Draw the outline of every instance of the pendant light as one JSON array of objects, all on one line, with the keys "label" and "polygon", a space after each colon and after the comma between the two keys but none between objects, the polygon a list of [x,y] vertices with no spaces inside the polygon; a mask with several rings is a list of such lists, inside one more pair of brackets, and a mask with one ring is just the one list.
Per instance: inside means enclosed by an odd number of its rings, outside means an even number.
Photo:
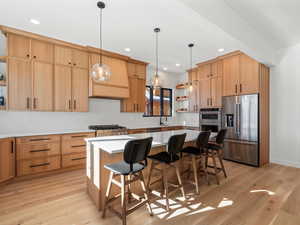
[{"label": "pendant light", "polygon": [[94,82],[101,82],[109,80],[111,75],[111,71],[108,65],[103,64],[102,55],[102,11],[105,7],[105,3],[100,1],[97,4],[97,6],[100,10],[100,62],[93,65],[91,70],[91,74],[90,74]]},{"label": "pendant light", "polygon": [[[191,42],[188,46],[190,49],[190,69],[191,71],[193,67],[192,58],[192,49],[194,46],[193,42],[192,44]],[[192,80],[189,84],[189,91],[192,92],[193,90]]]},{"label": "pendant light", "polygon": [[160,32],[160,28],[155,28],[154,31],[156,35],[156,68],[155,73],[152,80],[152,84],[153,88],[159,88],[160,86],[160,84],[158,72],[158,33]]}]

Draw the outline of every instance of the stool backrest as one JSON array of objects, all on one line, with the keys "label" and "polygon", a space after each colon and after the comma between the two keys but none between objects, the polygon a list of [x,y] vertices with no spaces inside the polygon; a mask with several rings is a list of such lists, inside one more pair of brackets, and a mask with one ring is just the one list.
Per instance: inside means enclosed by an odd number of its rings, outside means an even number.
[{"label": "stool backrest", "polygon": [[203,131],[199,133],[196,143],[196,146],[200,149],[202,149],[206,147],[209,141],[209,139],[211,132],[209,131]]},{"label": "stool backrest", "polygon": [[186,133],[183,134],[175,135],[174,135],[169,138],[168,143],[168,152],[171,156],[171,157],[176,154],[181,152],[182,149],[185,141],[186,135]]},{"label": "stool backrest", "polygon": [[149,138],[132,140],[127,142],[124,149],[123,158],[126,163],[130,164],[131,169],[132,171],[132,167],[133,163],[136,163],[144,161],[145,165],[147,165],[147,157],[151,149],[153,137],[150,137]]},{"label": "stool backrest", "polygon": [[224,143],[226,132],[227,134],[227,130],[225,129],[221,129],[218,133],[216,137],[216,143],[220,145],[222,145]]}]

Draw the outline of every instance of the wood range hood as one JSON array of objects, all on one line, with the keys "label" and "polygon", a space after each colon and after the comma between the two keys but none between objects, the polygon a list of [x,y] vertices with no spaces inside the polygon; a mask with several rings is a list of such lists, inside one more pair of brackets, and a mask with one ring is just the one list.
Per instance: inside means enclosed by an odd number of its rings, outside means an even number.
[{"label": "wood range hood", "polygon": [[[89,98],[100,98],[121,99],[130,98],[129,84],[127,64],[130,59],[129,57],[114,53],[103,50],[102,53],[102,57],[103,63],[109,66],[111,70],[111,76],[110,80],[99,83],[93,81],[91,77],[89,79]],[[95,64],[100,62],[100,49],[88,46],[87,45],[87,49],[89,53],[89,66],[90,68]]]}]

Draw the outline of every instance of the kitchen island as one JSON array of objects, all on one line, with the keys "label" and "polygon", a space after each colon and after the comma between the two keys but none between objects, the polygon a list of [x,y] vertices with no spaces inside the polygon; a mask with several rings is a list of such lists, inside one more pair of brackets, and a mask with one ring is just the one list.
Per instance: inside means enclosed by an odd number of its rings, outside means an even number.
[{"label": "kitchen island", "polygon": [[[104,165],[117,162],[123,160],[123,153],[125,145],[129,140],[153,137],[153,142],[150,154],[154,154],[165,150],[170,136],[180,134],[187,133],[185,145],[195,145],[195,141],[200,131],[188,130],[177,130],[173,131],[167,131],[147,133],[124,135],[110,136],[91,138],[86,139],[87,145],[87,162],[86,166],[87,184],[87,193],[100,211],[102,209],[109,175],[109,171],[104,168]],[[135,192],[140,192],[140,187],[138,183],[133,183],[131,188]],[[143,172],[145,179],[148,179],[148,167]],[[113,194],[119,193],[119,190],[113,186],[112,191]],[[172,172],[171,170],[169,176],[173,176]],[[154,174],[154,177],[161,174]],[[212,133],[212,137],[217,134]]]}]

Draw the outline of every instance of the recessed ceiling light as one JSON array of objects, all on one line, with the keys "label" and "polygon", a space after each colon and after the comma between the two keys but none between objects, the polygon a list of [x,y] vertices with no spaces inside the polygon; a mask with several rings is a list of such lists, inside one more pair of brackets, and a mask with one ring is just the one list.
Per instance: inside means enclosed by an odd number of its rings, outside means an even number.
[{"label": "recessed ceiling light", "polygon": [[169,69],[166,67],[164,67],[163,70],[166,71]]},{"label": "recessed ceiling light", "polygon": [[132,50],[130,48],[126,48],[124,49],[126,52],[130,52]]},{"label": "recessed ceiling light", "polygon": [[30,19],[30,22],[36,25],[39,25],[40,23],[41,22],[35,19]]},{"label": "recessed ceiling light", "polygon": [[177,68],[178,67],[182,66],[178,63],[175,64]]},{"label": "recessed ceiling light", "polygon": [[224,50],[224,48],[222,48],[218,49],[219,52],[223,52]]}]

